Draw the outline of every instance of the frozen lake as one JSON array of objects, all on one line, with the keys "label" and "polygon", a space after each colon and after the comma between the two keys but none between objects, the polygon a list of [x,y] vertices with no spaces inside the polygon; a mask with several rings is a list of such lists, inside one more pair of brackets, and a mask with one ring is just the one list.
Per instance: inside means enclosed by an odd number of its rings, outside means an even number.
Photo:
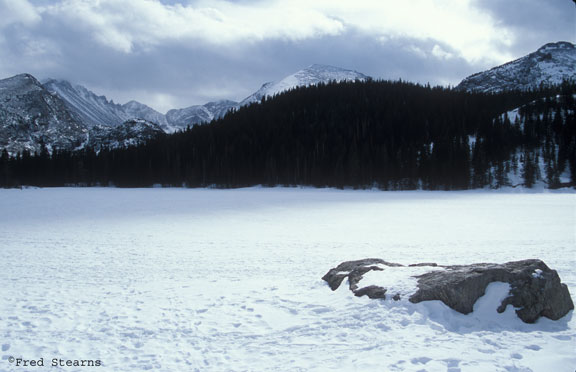
[{"label": "frozen lake", "polygon": [[168,371],[496,371],[573,372],[576,364],[576,322],[571,313],[557,322],[544,319],[529,326],[510,316],[503,321],[460,315],[439,304],[413,304],[355,298],[346,290],[331,292],[321,278],[329,269],[346,260],[375,257],[398,263],[436,262],[440,264],[463,264],[540,258],[557,271],[576,299],[576,193],[442,192],[395,192],[249,188],[240,190],[59,188],[49,189],[0,190],[0,336],[1,350],[0,371],[46,370],[15,366],[10,357],[39,360],[50,366],[52,359],[101,361],[102,367],[59,367],[52,370],[140,371],[150,369]]}]

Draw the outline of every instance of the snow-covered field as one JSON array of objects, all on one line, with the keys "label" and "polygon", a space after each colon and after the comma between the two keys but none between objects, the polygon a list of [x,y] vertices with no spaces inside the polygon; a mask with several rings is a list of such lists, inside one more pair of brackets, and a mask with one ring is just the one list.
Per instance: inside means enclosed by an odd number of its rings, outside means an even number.
[{"label": "snow-covered field", "polygon": [[[544,319],[530,326],[517,320],[511,309],[497,316],[489,305],[507,286],[494,283],[470,316],[461,315],[436,302],[416,304],[355,298],[344,286],[333,293],[320,278],[331,268],[345,260],[375,257],[398,263],[435,262],[442,264],[460,264],[541,258],[560,275],[576,299],[576,195],[572,193],[444,192],[395,192],[288,189],[193,190],[187,189],[67,189],[0,190],[0,371],[141,371],[149,369],[167,371],[536,371],[573,372],[576,368],[576,321],[571,314],[556,322]],[[50,367],[53,358],[68,360],[101,360],[101,367]],[[43,360],[44,367],[17,367],[10,357]]]}]

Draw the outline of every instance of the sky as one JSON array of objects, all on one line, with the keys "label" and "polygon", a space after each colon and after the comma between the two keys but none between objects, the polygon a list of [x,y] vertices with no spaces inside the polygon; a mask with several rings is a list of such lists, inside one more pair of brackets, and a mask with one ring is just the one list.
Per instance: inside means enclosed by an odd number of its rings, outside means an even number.
[{"label": "sky", "polygon": [[241,100],[255,91],[265,82],[275,81],[313,64],[325,64],[358,71],[375,78],[404,80],[435,85],[455,85],[469,75],[526,55],[548,42],[565,41],[576,42],[576,3],[570,0],[198,0],[0,0],[0,79],[23,73],[30,73],[39,79],[56,78],[79,84],[118,103],[134,100],[144,103],[163,113],[172,108],[181,108],[221,99]]}]

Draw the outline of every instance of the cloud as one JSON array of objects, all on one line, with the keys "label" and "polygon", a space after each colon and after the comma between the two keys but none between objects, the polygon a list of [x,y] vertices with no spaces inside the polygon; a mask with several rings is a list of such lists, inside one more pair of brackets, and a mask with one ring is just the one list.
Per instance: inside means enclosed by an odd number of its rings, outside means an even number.
[{"label": "cloud", "polygon": [[352,3],[348,0],[288,0],[248,1],[200,0],[184,4],[175,2],[164,3],[156,0],[65,0],[41,9],[43,17],[60,20],[64,27],[79,32],[85,32],[102,45],[127,53],[143,48],[154,47],[167,42],[200,43],[222,47],[226,47],[236,43],[253,43],[271,39],[298,41],[318,37],[339,35],[351,30],[358,30],[371,35],[388,35],[439,40],[453,48],[469,61],[476,61],[489,55],[499,60],[507,57],[493,45],[509,45],[514,37],[504,28],[497,26],[492,17],[472,5],[470,0],[446,0],[441,3],[433,0],[417,0],[406,2],[391,0],[356,0]]},{"label": "cloud", "polygon": [[512,43],[509,47],[512,53],[520,56],[533,51],[538,47],[548,42],[563,41],[576,42],[576,8],[573,1],[565,0],[548,1],[534,0],[474,0],[471,4],[476,8],[484,11],[492,17],[499,28],[506,28],[515,36]]},{"label": "cloud", "polygon": [[43,16],[61,20],[67,27],[88,33],[97,41],[104,45],[126,53],[131,52],[137,47],[148,47],[171,41],[186,42],[198,42],[221,46],[239,42],[252,42],[273,38],[298,40],[319,35],[338,34],[343,28],[341,21],[332,18],[314,9],[304,8],[297,8],[279,3],[262,3],[258,6],[222,1],[199,2],[194,5],[166,4],[153,0],[103,0],[97,1],[68,0],[45,8]]},{"label": "cloud", "polygon": [[14,24],[31,25],[38,22],[41,19],[36,8],[26,0],[0,0],[0,17],[0,29],[1,29]]},{"label": "cloud", "polygon": [[[455,84],[468,75],[521,56],[547,42],[556,40],[571,19],[561,12],[568,11],[554,2],[543,4],[534,0],[443,0],[415,0],[411,1],[383,0],[182,0],[0,0],[0,78],[27,71],[41,78],[63,78],[83,85],[118,102],[135,99],[164,111],[170,108],[200,104],[217,99],[243,99],[267,81],[276,80],[316,62],[353,69],[380,78],[401,79],[434,84]],[[529,30],[533,22],[538,32]],[[547,11],[539,14],[538,6]]]}]

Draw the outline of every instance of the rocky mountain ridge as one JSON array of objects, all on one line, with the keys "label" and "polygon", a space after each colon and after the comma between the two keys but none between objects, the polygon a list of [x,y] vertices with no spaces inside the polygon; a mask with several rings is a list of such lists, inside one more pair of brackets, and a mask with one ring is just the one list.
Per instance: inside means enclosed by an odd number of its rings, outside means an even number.
[{"label": "rocky mountain ridge", "polygon": [[518,59],[482,72],[474,74],[464,79],[456,88],[460,90],[478,92],[493,93],[505,90],[526,90],[536,88],[542,85],[555,85],[560,84],[565,80],[576,81],[576,46],[569,42],[560,42],[545,44],[536,51]]},{"label": "rocky mountain ridge", "polygon": [[45,146],[50,152],[54,148],[73,149],[82,147],[88,139],[88,128],[75,116],[69,112],[64,101],[47,91],[37,79],[28,74],[22,74],[0,81],[0,149],[5,149],[8,153],[13,154],[23,151],[38,152]]},{"label": "rocky mountain ridge", "polygon": [[[109,101],[104,97],[99,97],[82,87],[73,87],[68,83],[63,83],[58,86],[60,93],[69,100],[64,100],[58,93],[51,91],[30,74],[21,74],[7,79],[0,80],[0,150],[4,150],[12,156],[22,152],[37,153],[44,151],[51,153],[55,150],[78,150],[88,146],[99,149],[104,146],[117,147],[133,145],[165,132],[156,124],[146,120],[122,120],[112,109],[121,106]],[[84,108],[75,110],[71,108],[71,102],[77,103],[77,108]],[[47,83],[49,88],[54,88],[54,80]],[[105,108],[110,110],[95,110],[94,107]],[[92,105],[85,104],[90,101]]]}]

